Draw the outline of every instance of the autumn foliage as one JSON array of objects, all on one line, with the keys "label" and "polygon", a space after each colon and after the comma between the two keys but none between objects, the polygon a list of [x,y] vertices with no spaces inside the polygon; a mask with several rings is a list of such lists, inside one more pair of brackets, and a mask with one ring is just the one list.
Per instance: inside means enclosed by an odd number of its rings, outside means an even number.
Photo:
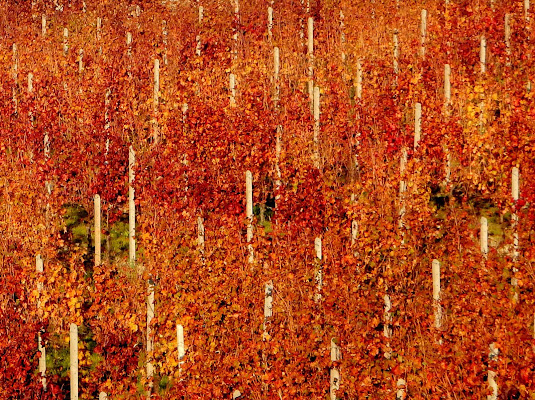
[{"label": "autumn foliage", "polygon": [[[148,384],[144,366],[150,356],[155,368],[153,398],[174,399],[230,398],[235,389],[253,399],[325,399],[329,394],[329,369],[335,365],[342,376],[337,398],[395,399],[398,379],[405,379],[407,399],[480,399],[489,394],[487,370],[496,370],[501,398],[535,399],[535,180],[535,108],[528,82],[533,79],[535,36],[531,34],[535,17],[525,19],[522,1],[467,2],[422,1],[350,2],[311,1],[309,16],[302,1],[275,1],[273,37],[268,41],[266,2],[242,2],[236,19],[233,4],[211,0],[201,1],[205,17],[199,23],[196,2],[93,2],[71,1],[58,10],[52,1],[9,2],[1,6],[0,104],[0,399],[64,399],[69,394],[68,335],[72,321],[80,327],[80,399],[94,399],[103,390],[111,399],[143,398]],[[313,165],[313,122],[307,90],[306,17],[314,16],[314,81],[321,89],[320,168]],[[135,173],[137,266],[130,266],[124,244],[128,217],[128,147],[136,151]],[[252,171],[254,190],[254,262],[249,265],[246,241],[245,173]],[[443,326],[434,328],[431,260],[441,261]],[[93,195],[102,196],[103,265],[94,266]],[[147,280],[155,283],[154,355],[145,354]],[[43,391],[38,374],[37,332],[41,332],[47,351],[47,391]],[[274,106],[273,46],[281,48],[280,101]],[[489,218],[490,250],[486,259],[479,251],[479,217]],[[420,8],[429,11],[425,58],[420,58]],[[274,283],[273,317],[264,322],[264,284]],[[153,59],[161,60],[159,106],[153,107]],[[392,299],[392,338],[384,337],[384,295]],[[422,138],[414,149],[414,104],[422,103]],[[452,67],[452,101],[445,106],[443,84],[445,63]],[[282,126],[281,187],[276,187],[276,134]],[[482,34],[487,40],[487,72],[480,74],[479,45]],[[178,360],[176,323],[184,326],[186,355]],[[518,215],[520,256],[514,260],[512,214]],[[512,201],[511,170],[520,169],[520,199]],[[236,107],[229,107],[229,73],[237,75]],[[394,74],[392,34],[399,31],[399,72]],[[357,59],[363,67],[362,98],[355,96]],[[505,48],[504,18],[511,12],[511,49]],[[333,337],[342,350],[342,360],[331,363],[330,347]],[[198,247],[197,217],[204,218],[205,248]],[[315,276],[320,263],[324,274],[320,302]],[[323,260],[316,260],[314,238],[322,237]],[[35,273],[35,255],[45,259],[44,274]],[[489,344],[499,347],[498,360],[489,360]],[[344,12],[345,43],[341,43],[340,10]],[[402,152],[408,152],[407,169],[400,173]],[[236,58],[232,55],[234,31],[238,33]],[[407,181],[407,190],[400,200],[400,180]],[[41,32],[42,14],[47,16],[46,35]],[[132,33],[132,48],[127,49],[126,32]],[[195,56],[198,35],[201,40],[201,56]],[[96,17],[102,18],[102,30],[97,36]],[[356,240],[352,240],[352,224],[359,226]],[[33,74],[33,91],[28,90],[28,74]],[[65,55],[63,28],[69,29]],[[446,179],[446,160],[450,159],[451,175]],[[406,208],[400,228],[400,207]],[[168,33],[164,46],[163,19]]]}]

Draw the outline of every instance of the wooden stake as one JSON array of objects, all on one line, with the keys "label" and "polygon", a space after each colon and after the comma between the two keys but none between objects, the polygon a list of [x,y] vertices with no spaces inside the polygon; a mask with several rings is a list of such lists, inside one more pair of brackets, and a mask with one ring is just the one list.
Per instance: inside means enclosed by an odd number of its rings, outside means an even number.
[{"label": "wooden stake", "polygon": [[273,283],[274,282],[270,281],[265,284],[265,286],[264,313],[264,332],[266,329],[265,325],[268,318],[272,317],[273,313],[272,309],[273,305]]},{"label": "wooden stake", "polygon": [[131,64],[132,52],[132,34],[129,32],[127,32],[126,35],[127,54],[127,55]]},{"label": "wooden stake", "polygon": [[309,17],[308,20],[307,30],[308,36],[307,44],[308,64],[308,89],[310,104],[312,114],[314,110],[314,22],[312,17]]},{"label": "wooden stake", "polygon": [[421,103],[416,103],[415,106],[414,117],[415,115],[414,128],[414,149],[416,149],[421,138],[421,126],[422,112],[422,108]]},{"label": "wooden stake", "polygon": [[198,243],[199,251],[200,251],[202,255],[204,252],[205,234],[203,220],[204,219],[199,216],[197,219],[197,223]]},{"label": "wooden stake", "polygon": [[135,161],[135,153],[132,146],[129,147],[129,262],[131,267],[135,268],[136,256],[135,231],[136,227],[135,210],[135,196],[134,183],[135,175],[134,171]]},{"label": "wooden stake", "polygon": [[360,101],[362,100],[362,84],[363,76],[362,78],[363,73],[361,59],[357,60],[356,81],[356,92],[355,94],[357,99]]},{"label": "wooden stake", "polygon": [[[336,393],[340,387],[340,381],[341,379],[340,372],[336,366],[333,366],[330,370],[330,388],[329,392],[331,400],[337,400]],[[331,338],[331,363],[335,363],[340,361],[341,357],[341,352],[340,347],[335,343],[335,338]]]},{"label": "wooden stake", "polygon": [[[450,116],[451,92],[451,84],[450,80],[451,76],[451,72],[450,65],[446,64],[444,67],[444,114],[446,118]],[[451,156],[448,145],[446,144],[444,145],[446,157],[445,178],[445,184],[448,184],[450,182],[451,174]]]},{"label": "wooden stake", "polygon": [[511,15],[512,14],[508,13],[505,16],[505,29],[504,27],[505,35],[505,40],[507,59],[507,66],[511,66],[511,28],[510,23],[511,19]]},{"label": "wooden stake", "polygon": [[273,21],[273,9],[270,5],[267,10],[268,17],[268,21],[267,25],[268,29],[268,39],[271,43],[272,39]]},{"label": "wooden stake", "polygon": [[433,305],[435,312],[435,328],[440,329],[442,325],[442,310],[440,302],[441,298],[440,266],[440,262],[435,259],[432,262],[432,270],[433,292]]},{"label": "wooden stake", "polygon": [[488,225],[487,220],[485,217],[481,217],[480,220],[480,246],[481,252],[485,258],[487,257],[488,253]]},{"label": "wooden stake", "polygon": [[101,33],[102,19],[99,17],[97,17],[96,24],[96,39],[99,43],[101,39]]},{"label": "wooden stake", "polygon": [[341,56],[342,62],[345,62],[346,58],[345,49],[345,45],[346,41],[345,32],[344,15],[342,10],[340,10],[340,38],[341,52]]},{"label": "wooden stake", "polygon": [[95,258],[94,262],[96,267],[101,264],[101,201],[100,197],[97,193],[94,197],[94,238]]},{"label": "wooden stake", "polygon": [[153,129],[153,140],[155,144],[159,142],[159,131],[157,119],[157,115],[159,103],[160,79],[160,66],[159,59],[154,59],[154,75],[153,98],[154,116]]},{"label": "wooden stake", "polygon": [[232,72],[229,77],[230,100],[230,105],[231,107],[235,107],[236,105],[236,99],[235,101],[236,93],[236,78],[234,74]]},{"label": "wooden stake", "polygon": [[320,90],[317,85],[314,89],[313,101],[314,107],[314,135],[313,139],[314,145],[314,163],[316,168],[320,168],[321,164],[320,155],[319,145],[320,123]]},{"label": "wooden stake", "polygon": [[275,107],[279,106],[278,105],[278,102],[280,99],[279,74],[280,70],[280,54],[279,49],[278,47],[274,47],[273,51],[274,69],[273,73],[274,91],[274,99]]},{"label": "wooden stake", "polygon": [[239,0],[234,0],[234,13],[235,25],[233,29],[234,30],[233,37],[233,43],[234,41],[233,50],[233,61],[236,61],[238,53],[238,35],[237,24],[239,24],[240,17],[239,14]]},{"label": "wooden stake", "polygon": [[399,224],[400,234],[402,238],[402,245],[404,242],[404,223],[405,207],[404,200],[405,194],[407,187],[406,182],[404,178],[408,156],[407,149],[403,147],[400,162],[400,174],[399,197],[400,206],[399,213]]},{"label": "wooden stake", "polygon": [[46,15],[44,14],[42,14],[41,25],[41,29],[42,37],[46,37],[47,25]]},{"label": "wooden stake", "polygon": [[487,396],[487,400],[498,400],[498,386],[496,380],[497,376],[497,372],[490,370],[490,364],[497,362],[498,357],[499,353],[499,349],[496,346],[494,342],[488,347],[490,348],[489,357],[489,364],[488,377],[487,379],[489,387],[492,393],[491,395]]},{"label": "wooden stake", "polygon": [[67,56],[69,47],[68,46],[68,37],[69,33],[67,28],[64,28],[63,35],[63,50],[64,56]]},{"label": "wooden stake", "polygon": [[406,382],[404,379],[400,378],[399,378],[396,384],[397,388],[396,395],[396,400],[405,400],[406,398]]},{"label": "wooden stake", "polygon": [[183,326],[179,324],[178,323],[176,327],[177,329],[177,345],[178,359],[180,360],[184,358],[185,354],[184,333]]},{"label": "wooden stake", "polygon": [[[392,327],[391,329],[392,317],[391,310],[392,306],[390,297],[387,293],[384,296],[384,320],[383,335],[387,340],[391,339],[392,335]],[[385,358],[390,359],[391,355],[390,345],[388,341],[387,345],[387,349],[384,355]]]},{"label": "wooden stake", "polygon": [[515,210],[512,214],[513,245],[513,260],[514,264],[512,269],[513,271],[513,276],[511,280],[512,285],[514,290],[513,301],[517,304],[519,300],[518,279],[515,275],[518,273],[517,262],[520,254],[519,249],[519,228],[518,230],[519,220],[518,215],[516,211],[516,204],[519,198],[519,167],[513,167],[512,172],[512,197],[515,204]]},{"label": "wooden stake", "polygon": [[148,282],[147,311],[146,338],[147,338],[146,347],[146,354],[147,360],[146,367],[146,371],[148,383],[148,388],[147,399],[150,400],[153,386],[153,379],[154,369],[152,361],[153,361],[153,349],[154,351],[151,323],[154,317],[154,284],[150,279]]},{"label": "wooden stake", "polygon": [[397,75],[399,72],[399,48],[398,29],[394,30],[393,39],[393,65],[394,73]]},{"label": "wooden stake", "polygon": [[[42,342],[41,333],[45,331],[42,328],[38,333],[38,350],[40,353],[38,368],[39,374],[41,377],[40,379],[44,390],[46,391],[47,386],[46,379],[46,349]],[[44,271],[44,264],[41,255],[36,255],[36,269],[38,282],[37,283],[38,296],[37,303],[37,307],[40,316],[41,314],[41,302],[40,298],[43,287],[43,283],[39,281],[41,278]]]},{"label": "wooden stake", "polygon": [[317,303],[322,297],[321,293],[323,285],[323,277],[322,254],[322,241],[321,237],[316,237],[314,244],[316,254],[316,258],[317,268],[315,275],[316,285],[316,292],[314,298]]},{"label": "wooden stake", "polygon": [[[519,254],[519,245],[518,222],[518,215],[516,211],[512,214],[513,230],[513,260],[517,261]],[[519,167],[513,167],[512,172],[512,197],[515,204],[519,198]]]},{"label": "wooden stake", "polygon": [[444,69],[444,93],[445,109],[448,110],[451,103],[451,69],[449,64],[445,64]]},{"label": "wooden stake", "polygon": [[167,24],[166,20],[163,20],[162,23],[162,31],[164,51],[162,58],[163,58],[163,64],[166,65],[168,64],[167,54],[168,34],[167,28]]},{"label": "wooden stake", "polygon": [[70,325],[70,400],[78,400],[78,328],[76,324],[72,323]]},{"label": "wooden stake", "polygon": [[99,400],[108,400],[107,394],[104,392],[100,392],[99,395]]},{"label": "wooden stake", "polygon": [[252,248],[253,230],[253,183],[252,175],[251,171],[246,171],[246,207],[247,229],[247,239],[248,247],[247,245],[249,255],[248,260],[249,263],[253,263],[254,259],[253,246]]},{"label": "wooden stake", "polygon": [[[197,56],[201,56],[202,47],[201,40],[201,34],[199,31],[199,33],[196,37],[196,54]],[[201,26],[203,17],[204,10],[202,6],[199,6],[198,11],[198,22],[199,26]]]},{"label": "wooden stake", "polygon": [[13,69],[13,78],[14,82],[13,91],[13,101],[14,105],[15,113],[18,113],[18,100],[17,96],[19,88],[18,75],[19,69],[19,65],[18,48],[16,44],[13,44],[12,47]]},{"label": "wooden stake", "polygon": [[79,49],[78,63],[79,68],[78,69],[79,74],[81,74],[83,71],[83,49]]},{"label": "wooden stake", "polygon": [[487,45],[485,36],[482,36],[480,42],[480,71],[481,75],[486,73],[486,51]]},{"label": "wooden stake", "polygon": [[420,27],[421,45],[420,54],[421,58],[424,58],[425,56],[426,33],[427,27],[427,10],[423,9],[421,11],[421,23]]}]

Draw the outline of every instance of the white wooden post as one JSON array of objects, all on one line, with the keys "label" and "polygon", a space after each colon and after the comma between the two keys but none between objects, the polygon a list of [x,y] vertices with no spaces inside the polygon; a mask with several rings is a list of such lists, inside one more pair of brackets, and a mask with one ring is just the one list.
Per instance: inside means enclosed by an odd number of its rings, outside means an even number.
[{"label": "white wooden post", "polygon": [[273,71],[274,93],[274,98],[275,106],[277,106],[280,99],[279,73],[280,71],[280,52],[278,47],[274,47],[273,52],[274,69]]},{"label": "white wooden post", "polygon": [[[27,89],[28,95],[30,95],[31,96],[33,92],[33,74],[30,72],[27,77]],[[29,113],[29,118],[31,126],[33,127],[34,122],[34,118],[32,110],[30,110]]]},{"label": "white wooden post", "polygon": [[67,28],[64,28],[63,33],[63,50],[64,56],[67,56],[68,50],[69,49],[68,44],[68,37],[69,33]]},{"label": "white wooden post", "polygon": [[444,69],[444,98],[446,110],[447,110],[451,102],[451,69],[449,64],[445,64]]},{"label": "white wooden post", "polygon": [[416,103],[415,106],[414,117],[415,115],[414,128],[414,149],[416,149],[421,138],[421,126],[422,112],[422,108],[421,103]]},{"label": "white wooden post", "polygon": [[271,43],[272,39],[273,21],[273,9],[270,5],[267,10],[268,17],[268,21],[267,25],[268,29],[268,39]]},{"label": "white wooden post", "polygon": [[183,327],[180,323],[176,325],[177,333],[177,345],[178,359],[181,360],[185,355],[184,333]]},{"label": "white wooden post", "polygon": [[154,143],[158,143],[159,139],[157,116],[159,102],[160,80],[160,66],[159,59],[154,59],[154,75],[153,98],[154,116],[153,131],[153,137]]},{"label": "white wooden post", "polygon": [[482,36],[480,40],[480,70],[481,74],[485,74],[486,72],[486,51],[487,45],[485,36]]},{"label": "white wooden post", "polygon": [[405,400],[406,398],[406,382],[404,379],[400,378],[399,378],[396,384],[397,388],[396,395],[396,400]]},{"label": "white wooden post", "polygon": [[[444,69],[444,114],[446,118],[450,115],[451,93],[451,69],[449,64],[445,64]],[[445,173],[445,184],[449,183],[451,176],[451,156],[448,145],[445,143],[446,162]]]},{"label": "white wooden post", "polygon": [[398,29],[394,30],[393,39],[393,65],[394,73],[397,75],[399,72],[399,46]]},{"label": "white wooden post", "polygon": [[132,52],[132,34],[129,32],[127,32],[126,35],[127,54],[127,55],[131,64]]},{"label": "white wooden post", "polygon": [[314,62],[314,22],[312,17],[309,17],[308,20],[307,30],[308,36],[307,44],[308,64],[308,90],[309,96],[311,113],[314,109]]},{"label": "white wooden post", "polygon": [[101,39],[101,34],[102,20],[100,17],[97,17],[96,24],[96,39],[99,43]]},{"label": "white wooden post", "polygon": [[177,339],[177,345],[178,361],[179,371],[181,371],[181,367],[184,362],[185,361],[180,361],[184,358],[185,354],[185,353],[184,330],[182,325],[177,323],[176,327]]},{"label": "white wooden post", "polygon": [[529,14],[530,4],[530,0],[524,0],[524,18],[525,18],[528,23],[529,21]]},{"label": "white wooden post", "polygon": [[234,16],[235,22],[233,38],[234,43],[233,52],[233,58],[234,62],[237,58],[238,52],[238,35],[237,24],[239,24],[240,17],[239,14],[239,0],[234,0]]},{"label": "white wooden post", "polygon": [[236,102],[235,98],[236,94],[236,78],[234,74],[232,72],[229,77],[230,100],[230,105],[231,107],[235,107],[236,106]]},{"label": "white wooden post", "polygon": [[[336,393],[340,387],[340,381],[341,379],[340,372],[337,367],[333,366],[330,370],[330,400],[337,400]],[[339,346],[335,343],[335,338],[331,338],[331,347],[330,351],[331,363],[339,362],[341,358],[341,350]]]},{"label": "white wooden post", "polygon": [[427,29],[427,10],[422,8],[421,13],[421,23],[420,27],[421,45],[420,54],[421,58],[424,58],[425,56],[426,33]]},{"label": "white wooden post", "polygon": [[42,14],[41,25],[41,29],[42,37],[46,37],[47,25],[46,15],[44,14]]},{"label": "white wooden post", "polygon": [[167,28],[167,24],[166,20],[162,20],[162,34],[163,40],[162,38],[164,48],[164,52],[162,57],[163,59],[163,64],[166,65],[168,64],[167,54],[168,34]]},{"label": "white wooden post", "polygon": [[358,223],[356,220],[352,220],[351,227],[351,242],[353,246],[356,242],[358,237],[359,230]]},{"label": "white wooden post", "polygon": [[519,220],[518,215],[516,211],[516,204],[519,197],[519,167],[512,167],[512,197],[515,204],[515,210],[512,214],[513,245],[513,260],[514,264],[512,269],[513,271],[513,276],[511,281],[514,291],[513,299],[516,304],[519,300],[518,279],[515,275],[518,273],[517,263],[519,256],[519,228],[518,230]]},{"label": "white wooden post", "polygon": [[76,324],[72,323],[70,325],[70,400],[78,400],[78,328]]},{"label": "white wooden post", "polygon": [[345,49],[345,45],[346,41],[345,32],[344,15],[342,10],[340,10],[340,38],[341,52],[341,56],[342,62],[345,62],[346,58]]},{"label": "white wooden post", "polygon": [[13,91],[13,101],[14,105],[15,113],[18,113],[18,101],[17,96],[19,85],[18,79],[19,63],[18,52],[18,48],[16,44],[12,45],[13,68],[13,78],[14,82]]},{"label": "white wooden post", "polygon": [[[512,214],[513,236],[513,260],[516,261],[519,255],[519,245],[518,222],[518,215],[516,211]],[[516,207],[516,203],[519,198],[519,167],[512,167],[512,197]]]},{"label": "white wooden post", "polygon": [[104,392],[100,392],[99,395],[99,400],[108,400],[107,394]]},{"label": "white wooden post", "polygon": [[400,233],[402,237],[402,245],[404,242],[404,230],[403,232],[404,224],[405,207],[404,200],[404,193],[406,192],[407,186],[404,177],[408,156],[407,149],[403,147],[402,152],[400,159],[400,174],[399,197],[400,206],[399,215],[399,223]]},{"label": "white wooden post", "polygon": [[481,252],[485,258],[487,257],[488,253],[488,227],[487,218],[481,216],[480,221],[480,246]]},{"label": "white wooden post", "polygon": [[313,98],[313,105],[314,111],[313,109],[314,121],[314,135],[313,139],[314,147],[314,163],[316,168],[320,168],[321,164],[320,159],[319,143],[320,127],[320,89],[317,85],[314,89]]},{"label": "white wooden post", "polygon": [[[201,39],[201,34],[199,31],[199,33],[196,37],[196,55],[199,56],[201,55],[202,48]],[[198,11],[198,23],[200,27],[202,23],[203,15],[204,11],[203,6],[199,6]]]},{"label": "white wooden post", "polygon": [[496,381],[497,375],[496,371],[491,370],[491,365],[493,362],[497,362],[498,357],[499,353],[499,349],[496,346],[493,342],[489,347],[490,351],[489,354],[489,364],[488,377],[487,379],[489,387],[493,393],[487,396],[487,400],[498,400],[498,386]]},{"label": "white wooden post", "polygon": [[[44,390],[46,390],[47,385],[46,380],[46,349],[42,342],[41,333],[43,330],[42,328],[38,333],[38,350],[40,353],[38,368],[39,374],[41,377],[41,382]],[[38,282],[37,283],[38,297],[37,302],[37,306],[39,314],[41,314],[41,302],[40,298],[43,287],[43,283],[39,281],[43,275],[44,269],[44,264],[41,255],[36,255],[36,269]]]},{"label": "white wooden post", "polygon": [[129,148],[129,262],[132,269],[135,265],[136,259],[135,227],[136,225],[135,210],[135,196],[134,183],[135,175],[134,171],[135,159],[135,154],[134,150],[131,145]]},{"label": "white wooden post", "polygon": [[440,262],[435,259],[432,262],[432,270],[433,292],[433,305],[435,313],[435,328],[440,329],[442,325],[442,310],[440,302],[441,300],[441,291]]},{"label": "white wooden post", "polygon": [[147,311],[146,341],[146,355],[147,359],[146,366],[146,371],[148,383],[148,388],[147,399],[150,400],[153,386],[153,376],[154,372],[153,361],[153,336],[151,327],[151,323],[154,317],[154,284],[150,279],[148,282]]},{"label": "white wooden post", "polygon": [[323,276],[322,253],[322,241],[321,237],[316,237],[314,244],[316,255],[316,259],[317,269],[315,274],[316,286],[316,293],[314,298],[317,303],[322,297],[321,292],[323,285]]},{"label": "white wooden post", "polygon": [[94,262],[96,267],[101,264],[101,202],[100,195],[96,194],[94,197],[94,240],[95,258]]},{"label": "white wooden post", "polygon": [[253,235],[253,182],[252,175],[251,171],[246,171],[246,209],[247,227],[247,231],[248,255],[248,262],[253,264],[254,256],[252,243]]},{"label": "white wooden post", "polygon": [[[480,72],[483,76],[486,72],[486,51],[487,47],[486,38],[482,35],[480,45]],[[484,123],[485,119],[484,116],[485,108],[485,104],[484,100],[485,96],[483,92],[480,95],[480,114],[479,118],[480,128],[480,133],[484,133]]]},{"label": "white wooden post", "polygon": [[273,281],[270,280],[270,281],[265,284],[264,295],[264,332],[268,331],[267,330],[267,323],[268,319],[272,317],[273,313],[272,309],[273,307],[273,292],[274,288],[273,285]]},{"label": "white wooden post", "polygon": [[[392,306],[390,297],[387,293],[384,296],[384,315],[383,334],[385,338],[389,341],[392,336],[392,326],[391,328],[392,320],[392,316],[391,312]],[[390,344],[388,341],[387,345],[387,349],[384,354],[384,358],[391,359],[391,354]]]},{"label": "white wooden post", "polygon": [[356,94],[355,92],[356,97],[359,101],[362,100],[362,92],[363,70],[361,60],[359,60],[361,59],[357,60],[356,81]]},{"label": "white wooden post", "polygon": [[[280,99],[280,86],[279,82],[280,64],[280,52],[278,47],[274,47],[273,51],[274,63],[274,75],[273,79],[274,83],[274,102],[275,110],[278,116],[278,103]],[[275,168],[276,175],[275,184],[276,191],[280,188],[281,184],[281,180],[280,159],[282,147],[282,125],[277,125],[276,138]]]},{"label": "white wooden post", "polygon": [[83,49],[79,49],[78,62],[78,71],[80,75],[83,71]]},{"label": "white wooden post", "polygon": [[109,152],[109,143],[110,145],[109,136],[110,120],[109,116],[110,100],[111,90],[107,88],[105,95],[105,123],[104,127],[106,134],[105,152],[106,160]]},{"label": "white wooden post", "polygon": [[505,22],[504,20],[505,27],[504,27],[506,51],[507,59],[507,66],[511,66],[511,28],[510,24],[511,18],[511,14],[506,12],[505,17]]},{"label": "white wooden post", "polygon": [[203,221],[203,218],[199,216],[197,219],[197,223],[198,243],[199,251],[202,253],[200,254],[204,253],[205,233]]}]

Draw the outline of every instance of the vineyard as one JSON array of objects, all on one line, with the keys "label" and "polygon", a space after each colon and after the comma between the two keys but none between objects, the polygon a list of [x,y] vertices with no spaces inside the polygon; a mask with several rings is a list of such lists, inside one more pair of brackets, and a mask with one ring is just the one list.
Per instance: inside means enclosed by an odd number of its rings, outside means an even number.
[{"label": "vineyard", "polygon": [[0,399],[489,399],[535,399],[535,178],[535,31],[535,16],[528,0],[395,0],[381,1],[277,0],[243,2],[239,0],[125,1],[38,0],[0,3]]}]

